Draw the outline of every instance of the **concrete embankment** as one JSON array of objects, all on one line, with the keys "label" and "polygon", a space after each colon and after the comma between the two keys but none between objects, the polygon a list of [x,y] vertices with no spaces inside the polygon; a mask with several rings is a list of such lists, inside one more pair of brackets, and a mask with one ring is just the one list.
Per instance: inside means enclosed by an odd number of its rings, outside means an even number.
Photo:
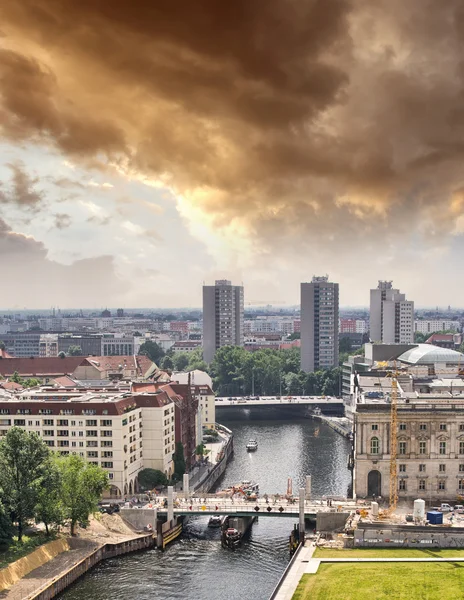
[{"label": "concrete embankment", "polygon": [[233,436],[231,431],[230,436],[227,441],[227,443],[223,445],[222,452],[223,452],[221,461],[212,466],[210,471],[199,481],[194,486],[194,492],[208,493],[225,471],[228,463],[233,454]]},{"label": "concrete embankment", "polygon": [[50,600],[56,596],[71,584],[101,561],[105,559],[140,550],[144,550],[153,547],[154,543],[154,539],[152,535],[148,535],[117,543],[107,543],[90,552],[89,554],[57,577],[47,583],[40,589],[28,596],[28,600]]},{"label": "concrete embankment", "polygon": [[69,541],[65,538],[61,538],[47,543],[41,546],[26,556],[12,563],[7,567],[0,571],[0,591],[10,588],[20,580],[34,570],[42,566],[63,552],[69,551],[70,547]]},{"label": "concrete embankment", "polygon": [[312,415],[313,420],[325,423],[326,424],[335,431],[341,435],[348,438],[352,435],[352,423],[346,418],[328,417],[324,415]]}]

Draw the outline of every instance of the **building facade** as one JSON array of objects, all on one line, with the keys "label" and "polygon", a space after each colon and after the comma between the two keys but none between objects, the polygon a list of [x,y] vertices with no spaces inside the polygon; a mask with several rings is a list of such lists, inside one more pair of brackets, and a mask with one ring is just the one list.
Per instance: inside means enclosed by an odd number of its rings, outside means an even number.
[{"label": "building facade", "polygon": [[424,334],[429,334],[440,331],[450,331],[459,332],[461,328],[460,322],[456,320],[416,320],[414,324],[415,330],[416,332]]},{"label": "building facade", "polygon": [[103,397],[99,394],[90,394],[65,401],[19,400],[14,398],[0,401],[0,437],[6,435],[9,428],[15,426],[37,433],[51,449],[62,454],[77,453],[89,462],[100,466],[107,471],[111,486],[108,495],[120,497],[138,492],[138,473],[145,467],[160,469],[169,477],[173,473],[172,459],[175,443],[174,403],[165,392],[159,391],[155,393],[134,395],[126,394]]},{"label": "building facade", "polygon": [[406,300],[405,294],[401,294],[399,290],[392,288],[392,281],[379,281],[377,288],[370,291],[370,337],[372,342],[393,343],[414,343],[414,302]]},{"label": "building facade", "polygon": [[301,369],[306,372],[310,372],[320,369],[329,368],[338,365],[339,287],[337,283],[328,282],[328,277],[313,277],[312,283],[301,283]]},{"label": "building facade", "polygon": [[[454,503],[458,496],[464,496],[464,402],[456,399],[441,399],[433,397],[429,400],[411,401],[407,403],[401,402],[398,406],[397,452],[398,494],[399,499],[409,499],[422,498],[429,502],[449,501]],[[390,405],[386,403],[358,404],[356,414],[355,471],[355,493],[358,498],[377,496],[388,498],[390,477],[390,426],[391,416]]]},{"label": "building facade", "polygon": [[233,286],[229,280],[217,280],[214,286],[203,286],[203,349],[204,359],[208,364],[212,361],[217,350],[222,347],[231,345],[238,346],[243,346],[244,326],[244,290],[242,286]]}]

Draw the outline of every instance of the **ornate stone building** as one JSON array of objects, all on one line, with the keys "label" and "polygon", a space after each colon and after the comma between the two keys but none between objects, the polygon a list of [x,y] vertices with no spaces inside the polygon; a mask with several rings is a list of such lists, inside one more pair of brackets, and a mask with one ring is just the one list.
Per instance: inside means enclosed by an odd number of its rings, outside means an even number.
[{"label": "ornate stone building", "polygon": [[[400,500],[420,498],[432,502],[445,501],[458,502],[459,496],[464,496],[464,395],[442,394],[438,397],[424,398],[424,397],[401,399],[398,405],[398,446],[397,453],[398,475],[398,496]],[[391,414],[390,403],[383,401],[374,401],[357,405],[355,433],[355,493],[357,498],[380,496],[387,499],[389,494],[390,452],[390,426]]]}]

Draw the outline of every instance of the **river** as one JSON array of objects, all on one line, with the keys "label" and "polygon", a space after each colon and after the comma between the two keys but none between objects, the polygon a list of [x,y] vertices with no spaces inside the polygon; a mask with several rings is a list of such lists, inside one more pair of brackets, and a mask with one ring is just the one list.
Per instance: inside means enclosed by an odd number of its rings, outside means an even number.
[{"label": "river", "polygon": [[[240,548],[234,552],[221,547],[218,530],[207,528],[208,517],[190,518],[180,539],[169,546],[164,553],[156,550],[124,556],[103,562],[60,596],[60,600],[241,600],[248,598],[255,600],[267,600],[289,561],[288,536],[293,524],[292,519],[262,517],[255,522]],[[346,495],[350,479],[347,463],[349,442],[327,426],[308,420],[283,420],[279,418],[264,420],[255,417],[251,409],[218,409],[217,420],[234,431],[234,455],[218,487],[227,487],[244,479],[256,480],[259,484],[261,493],[285,493],[288,476],[292,477],[294,492],[304,483],[306,474],[312,474],[313,495]],[[257,452],[248,454],[244,448],[249,438],[257,438],[259,445]]]}]

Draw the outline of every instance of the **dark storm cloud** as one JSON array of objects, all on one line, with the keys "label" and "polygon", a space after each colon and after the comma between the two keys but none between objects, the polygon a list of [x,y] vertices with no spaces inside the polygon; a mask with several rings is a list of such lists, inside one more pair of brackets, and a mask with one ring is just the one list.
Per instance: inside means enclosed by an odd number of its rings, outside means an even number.
[{"label": "dark storm cloud", "polygon": [[408,234],[408,228],[397,215],[450,232],[456,220],[453,192],[464,184],[461,166],[464,147],[464,72],[462,66],[464,12],[459,0],[357,0],[240,0],[236,2],[147,0],[96,2],[92,0],[2,0],[2,16],[5,44],[0,53],[0,123],[4,135],[15,141],[27,139],[50,142],[88,165],[109,162],[121,169],[160,179],[182,194],[186,204],[202,210],[220,227],[234,222],[264,244],[299,233],[306,240],[328,240],[335,249],[339,232],[344,242],[358,238],[360,228],[386,236]]}]

